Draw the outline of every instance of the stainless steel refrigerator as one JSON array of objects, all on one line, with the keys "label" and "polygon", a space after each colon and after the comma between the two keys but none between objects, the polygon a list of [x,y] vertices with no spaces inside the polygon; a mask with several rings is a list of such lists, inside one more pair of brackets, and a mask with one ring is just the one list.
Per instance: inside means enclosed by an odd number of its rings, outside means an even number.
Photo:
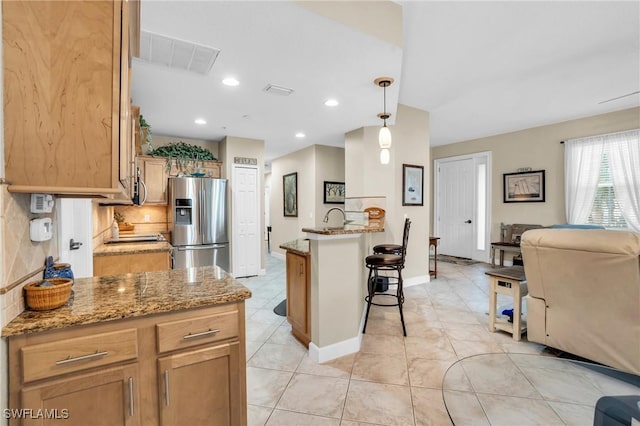
[{"label": "stainless steel refrigerator", "polygon": [[229,272],[229,240],[227,232],[227,179],[220,179],[193,177],[171,177],[169,181],[169,191],[170,203],[169,222],[171,226],[171,242],[174,247],[173,256],[173,269],[200,266],[216,265]]}]

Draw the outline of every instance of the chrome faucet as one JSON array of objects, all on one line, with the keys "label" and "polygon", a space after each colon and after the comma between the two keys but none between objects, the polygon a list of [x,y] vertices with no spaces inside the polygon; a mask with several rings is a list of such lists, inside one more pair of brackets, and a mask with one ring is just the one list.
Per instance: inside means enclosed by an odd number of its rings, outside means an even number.
[{"label": "chrome faucet", "polygon": [[329,215],[332,211],[336,210],[341,212],[343,216],[343,223],[347,223],[346,218],[345,212],[342,209],[334,207],[334,208],[329,209],[323,219],[323,223],[327,223],[329,218]]}]

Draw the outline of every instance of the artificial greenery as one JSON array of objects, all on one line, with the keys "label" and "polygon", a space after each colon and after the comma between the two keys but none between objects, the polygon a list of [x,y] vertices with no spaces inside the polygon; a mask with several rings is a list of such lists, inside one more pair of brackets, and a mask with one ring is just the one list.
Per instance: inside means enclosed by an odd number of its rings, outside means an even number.
[{"label": "artificial greenery", "polygon": [[167,170],[170,170],[173,158],[176,160],[176,165],[179,170],[184,170],[190,162],[193,162],[197,168],[198,164],[205,160],[217,161],[212,152],[205,148],[194,145],[188,144],[182,141],[173,142],[168,145],[163,146],[153,149],[149,152],[150,155],[155,156],[167,157]]},{"label": "artificial greenery", "polygon": [[115,219],[117,223],[122,223],[125,221],[125,217],[122,213],[115,211],[114,214],[114,219]]}]

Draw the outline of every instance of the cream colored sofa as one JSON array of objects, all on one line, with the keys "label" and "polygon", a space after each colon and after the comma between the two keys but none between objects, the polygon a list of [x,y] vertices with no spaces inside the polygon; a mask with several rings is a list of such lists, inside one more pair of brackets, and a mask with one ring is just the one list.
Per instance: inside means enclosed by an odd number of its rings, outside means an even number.
[{"label": "cream colored sofa", "polygon": [[521,246],[529,294],[526,298],[528,340],[539,343],[625,371],[640,374],[640,234],[630,232],[602,230],[550,229],[535,229],[522,234]]}]

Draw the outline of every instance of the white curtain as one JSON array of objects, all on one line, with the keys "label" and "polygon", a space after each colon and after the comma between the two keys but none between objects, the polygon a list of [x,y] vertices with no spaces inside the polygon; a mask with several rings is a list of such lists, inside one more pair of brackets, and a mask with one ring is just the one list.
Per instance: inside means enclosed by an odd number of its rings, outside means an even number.
[{"label": "white curtain", "polygon": [[592,209],[596,193],[604,144],[602,135],[593,137],[565,141],[565,202],[566,220],[568,224],[586,224]]},{"label": "white curtain", "polygon": [[628,227],[636,232],[640,232],[640,130],[630,130],[632,131],[622,132],[605,136],[605,141],[609,154],[610,166],[616,198]]}]

